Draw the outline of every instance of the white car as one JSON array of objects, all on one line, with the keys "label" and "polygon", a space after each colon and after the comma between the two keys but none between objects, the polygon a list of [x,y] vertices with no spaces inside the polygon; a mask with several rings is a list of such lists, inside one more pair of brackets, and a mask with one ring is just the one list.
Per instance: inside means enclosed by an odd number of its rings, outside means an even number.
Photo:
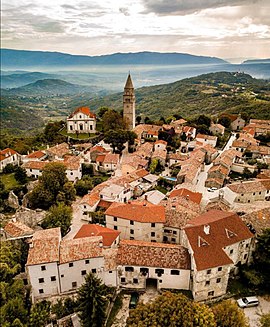
[{"label": "white car", "polygon": [[217,188],[215,187],[210,187],[212,188],[207,188],[208,193],[209,192],[213,192],[217,190]]},{"label": "white car", "polygon": [[257,297],[253,296],[249,297],[245,297],[237,300],[237,303],[240,308],[245,308],[250,307],[257,306],[259,305],[259,301]]}]

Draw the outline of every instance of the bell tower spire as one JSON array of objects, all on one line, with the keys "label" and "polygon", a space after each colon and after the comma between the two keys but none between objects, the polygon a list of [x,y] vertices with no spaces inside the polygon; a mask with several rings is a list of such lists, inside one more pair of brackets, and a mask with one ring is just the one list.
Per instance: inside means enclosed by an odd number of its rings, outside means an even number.
[{"label": "bell tower spire", "polygon": [[123,101],[123,115],[126,120],[127,120],[128,124],[128,129],[131,130],[135,127],[135,94],[133,85],[130,73],[129,74],[124,88]]}]

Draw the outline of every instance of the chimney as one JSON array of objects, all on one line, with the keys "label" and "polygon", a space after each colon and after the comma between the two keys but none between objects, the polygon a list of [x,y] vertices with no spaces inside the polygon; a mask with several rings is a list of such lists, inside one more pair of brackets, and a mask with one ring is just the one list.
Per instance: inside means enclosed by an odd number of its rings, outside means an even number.
[{"label": "chimney", "polygon": [[204,233],[207,235],[211,234],[210,233],[210,225],[204,225]]},{"label": "chimney", "polygon": [[103,241],[100,241],[99,243],[99,247],[102,248],[103,246]]},{"label": "chimney", "polygon": [[144,198],[146,202],[148,198],[148,197],[145,193]]},{"label": "chimney", "polygon": [[189,199],[189,195],[187,193],[186,198],[188,201]]}]

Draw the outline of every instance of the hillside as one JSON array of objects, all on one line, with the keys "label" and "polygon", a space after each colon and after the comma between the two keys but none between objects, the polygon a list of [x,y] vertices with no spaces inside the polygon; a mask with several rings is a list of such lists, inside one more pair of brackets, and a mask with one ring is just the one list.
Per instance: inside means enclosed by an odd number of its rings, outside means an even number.
[{"label": "hillside", "polygon": [[[270,82],[253,78],[249,75],[241,73],[218,72],[185,79],[173,83],[136,89],[136,113],[156,119],[162,116],[166,117],[176,113],[186,117],[201,113],[213,115],[226,111],[235,113],[244,112],[254,117],[264,119],[270,119]],[[117,109],[122,109],[122,93],[118,93],[100,98],[96,98],[90,101],[90,106],[94,110],[102,106],[108,106]],[[74,97],[71,104],[75,105],[81,101],[79,97]]]},{"label": "hillside", "polygon": [[268,63],[269,65],[270,61],[270,58],[266,59],[257,59],[247,60],[242,63],[243,64],[257,64]]},{"label": "hillside", "polygon": [[129,65],[133,64],[138,65],[160,65],[164,64],[168,65],[183,64],[223,64],[227,62],[223,60],[215,57],[198,56],[180,53],[169,53],[149,52],[127,53],[116,53],[108,55],[93,56],[79,55],[74,55],[57,52],[33,51],[6,49],[0,49],[2,65],[5,69],[12,67],[16,67],[18,69],[29,67],[71,66],[92,65]]},{"label": "hillside", "polygon": [[13,95],[11,94],[25,96],[34,95],[38,95],[42,96],[51,95],[62,94],[60,95],[69,94],[77,94],[83,92],[90,92],[91,88],[90,87],[73,84],[59,79],[43,79],[17,88],[13,88],[8,90],[2,90],[3,95]]},{"label": "hillside", "polygon": [[21,86],[36,82],[36,81],[44,79],[51,79],[56,78],[56,75],[52,74],[48,74],[39,72],[29,72],[20,73],[8,74],[4,72],[1,72],[1,88],[14,88],[21,87]]}]

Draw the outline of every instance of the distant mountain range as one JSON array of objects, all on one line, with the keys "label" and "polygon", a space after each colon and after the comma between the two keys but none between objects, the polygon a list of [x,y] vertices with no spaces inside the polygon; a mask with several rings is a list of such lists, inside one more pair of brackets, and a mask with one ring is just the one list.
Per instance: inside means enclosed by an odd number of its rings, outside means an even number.
[{"label": "distant mountain range", "polygon": [[242,63],[244,64],[270,64],[270,58],[268,59],[257,59],[247,60]]},{"label": "distant mountain range", "polygon": [[7,69],[12,67],[18,69],[33,67],[61,67],[72,66],[95,65],[168,65],[191,64],[223,64],[228,62],[221,59],[214,57],[201,56],[179,53],[140,52],[136,53],[117,53],[106,55],[95,56],[79,55],[74,55],[57,52],[34,51],[22,50],[0,49],[2,69]]},{"label": "distant mountain range", "polygon": [[35,95],[40,96],[44,96],[62,94],[60,95],[76,94],[88,92],[93,92],[92,88],[88,86],[84,86],[70,83],[59,79],[43,79],[41,80],[37,80],[36,82],[21,86],[17,88],[13,88],[6,90],[1,89],[3,95],[9,95],[9,96],[13,94],[17,96],[33,96]]}]

